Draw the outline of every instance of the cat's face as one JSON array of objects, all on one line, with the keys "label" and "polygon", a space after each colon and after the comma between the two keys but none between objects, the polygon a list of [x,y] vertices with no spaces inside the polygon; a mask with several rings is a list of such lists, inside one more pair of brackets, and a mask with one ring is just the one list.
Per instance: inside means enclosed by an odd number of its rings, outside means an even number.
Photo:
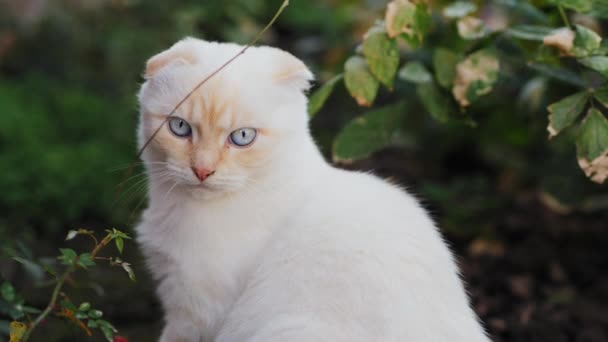
[{"label": "cat's face", "polygon": [[[285,154],[307,134],[306,99],[303,93],[312,78],[311,74],[301,61],[281,50],[265,47],[256,47],[249,50],[199,88],[165,123],[146,150],[142,157],[146,163],[154,186],[154,182],[198,194],[209,195],[241,191],[270,173]],[[146,80],[139,94],[141,117],[139,132],[140,147],[147,141],[179,101],[199,82],[236,54],[242,48],[238,45],[211,43],[194,39],[186,39],[149,60],[146,69]]]}]

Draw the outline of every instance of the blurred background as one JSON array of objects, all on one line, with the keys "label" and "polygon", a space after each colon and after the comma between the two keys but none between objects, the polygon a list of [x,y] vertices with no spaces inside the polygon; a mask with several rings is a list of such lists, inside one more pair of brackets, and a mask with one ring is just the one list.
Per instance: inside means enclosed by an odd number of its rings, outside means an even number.
[{"label": "blurred background", "polygon": [[[32,306],[45,307],[50,291],[42,270],[14,262],[10,257],[54,258],[69,229],[84,228],[101,231],[112,226],[132,234],[132,227],[145,203],[145,177],[131,179],[119,196],[116,190],[135,154],[136,95],[146,59],[187,35],[212,40],[247,43],[272,16],[282,1],[244,0],[229,1],[93,0],[0,0],[0,245],[2,252],[0,279],[10,280]],[[530,74],[524,69],[505,70],[496,92],[502,95],[483,100],[470,110],[478,125],[437,124],[414,98],[414,87],[398,80],[395,92],[381,91],[376,103],[394,103],[397,98],[405,100],[405,117],[398,146],[384,148],[363,160],[338,166],[351,169],[370,170],[405,186],[419,197],[437,220],[457,256],[476,310],[496,341],[608,341],[608,188],[589,181],[578,167],[571,133],[547,142],[547,105],[576,90],[570,83],[544,79],[524,92]],[[294,0],[261,42],[278,46],[306,61],[322,84],[341,71],[345,60],[352,55],[363,34],[384,12],[385,0]],[[87,298],[131,341],[154,341],[162,326],[160,309],[142,259],[134,243],[126,243],[124,259],[131,262],[138,279],[134,284],[119,270],[98,267],[67,284],[74,302]],[[366,109],[359,108],[340,83],[319,114],[311,122],[312,130],[323,152],[331,159],[332,142],[342,127]],[[78,328],[50,321],[36,333],[47,341],[81,341],[86,338]],[[429,38],[438,42],[447,39],[438,28]],[[6,332],[8,318],[0,315],[0,331]],[[87,248],[86,241],[68,242],[74,248]],[[597,30],[606,30],[606,24],[596,20]]]}]

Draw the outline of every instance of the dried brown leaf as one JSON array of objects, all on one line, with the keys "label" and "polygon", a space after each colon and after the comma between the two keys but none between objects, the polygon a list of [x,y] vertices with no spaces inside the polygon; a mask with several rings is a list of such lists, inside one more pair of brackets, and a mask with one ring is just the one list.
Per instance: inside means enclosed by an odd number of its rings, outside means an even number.
[{"label": "dried brown leaf", "polygon": [[544,45],[554,47],[558,49],[562,53],[566,55],[570,55],[573,48],[575,36],[575,32],[568,28],[561,28],[554,31],[550,34],[544,37],[543,40]]},{"label": "dried brown leaf", "polygon": [[601,184],[605,182],[608,177],[608,152],[607,152],[590,162],[585,158],[579,158],[578,162],[580,167],[584,171],[585,175],[595,182]]}]

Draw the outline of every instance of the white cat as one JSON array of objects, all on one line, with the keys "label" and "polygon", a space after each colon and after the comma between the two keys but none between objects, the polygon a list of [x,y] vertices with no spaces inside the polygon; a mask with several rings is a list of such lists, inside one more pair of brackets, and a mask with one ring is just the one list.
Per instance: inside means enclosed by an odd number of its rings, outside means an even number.
[{"label": "white cat", "polygon": [[[410,194],[370,174],[338,170],[323,160],[308,131],[306,91],[313,76],[302,62],[286,52],[270,47],[252,47],[193,94],[164,126],[142,155],[150,179],[149,204],[136,231],[152,272],[159,284],[158,291],[167,319],[160,341],[266,342],[271,341],[377,341],[414,342],[437,341],[472,342],[489,341],[469,304],[451,254],[430,218]],[[177,103],[199,82],[240,50],[241,46],[187,38],[148,60],[144,83],[139,94],[141,117],[139,132],[140,147],[151,135]]]}]

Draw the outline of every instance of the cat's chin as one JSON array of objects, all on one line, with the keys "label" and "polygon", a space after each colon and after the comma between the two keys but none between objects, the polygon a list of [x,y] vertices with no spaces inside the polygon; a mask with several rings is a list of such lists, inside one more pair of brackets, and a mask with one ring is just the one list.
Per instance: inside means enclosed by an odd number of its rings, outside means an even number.
[{"label": "cat's chin", "polygon": [[209,200],[221,198],[231,194],[232,192],[227,189],[222,189],[218,187],[214,186],[210,184],[201,183],[196,185],[191,185],[187,187],[187,191],[192,198],[196,200]]}]

